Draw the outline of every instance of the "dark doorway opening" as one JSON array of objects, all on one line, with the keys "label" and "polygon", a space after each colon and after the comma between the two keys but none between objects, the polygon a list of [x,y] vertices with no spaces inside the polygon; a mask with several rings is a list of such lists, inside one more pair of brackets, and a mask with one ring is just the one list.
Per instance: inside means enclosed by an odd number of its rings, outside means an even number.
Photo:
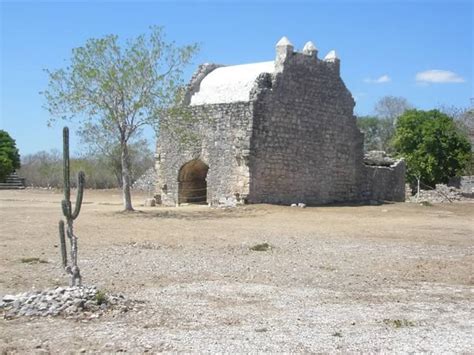
[{"label": "dark doorway opening", "polygon": [[196,159],[188,162],[182,166],[179,172],[178,179],[179,188],[178,189],[178,203],[207,203],[207,183],[206,178],[209,167],[199,159]]}]

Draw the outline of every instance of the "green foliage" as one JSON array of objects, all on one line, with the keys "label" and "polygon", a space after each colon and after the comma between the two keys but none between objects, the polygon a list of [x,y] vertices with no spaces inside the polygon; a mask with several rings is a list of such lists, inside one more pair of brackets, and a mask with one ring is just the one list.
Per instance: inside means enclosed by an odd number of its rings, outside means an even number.
[{"label": "green foliage", "polygon": [[102,290],[98,290],[94,297],[95,300],[98,305],[107,304],[108,300],[108,298],[106,292]]},{"label": "green foliage", "polygon": [[474,108],[461,107],[451,106],[442,106],[438,109],[442,112],[453,118],[455,122],[456,126],[461,133],[467,137],[471,144],[471,156],[470,160],[463,170],[462,175],[474,175],[474,149],[473,151],[474,143]]},{"label": "green foliage", "polygon": [[357,118],[357,125],[358,127],[364,135],[364,151],[377,150],[383,150],[389,152],[392,150],[391,145],[391,141],[393,137],[394,133],[394,127],[391,121],[387,119],[381,119],[377,117],[371,116],[363,116]]},{"label": "green foliage", "polygon": [[14,139],[4,130],[0,130],[0,181],[4,181],[6,177],[20,167],[20,156]]},{"label": "green foliage", "polygon": [[456,127],[453,119],[437,110],[426,111],[418,110],[409,110],[398,119],[394,141],[394,146],[398,154],[406,159],[407,167],[407,178],[413,185],[418,177],[423,184],[433,187],[437,183],[447,183],[449,178],[461,172],[469,161],[471,153],[471,146],[465,135],[461,134]]},{"label": "green foliage", "polygon": [[0,181],[4,181],[6,177],[8,177],[14,170],[12,162],[8,157],[7,155],[0,152]]}]

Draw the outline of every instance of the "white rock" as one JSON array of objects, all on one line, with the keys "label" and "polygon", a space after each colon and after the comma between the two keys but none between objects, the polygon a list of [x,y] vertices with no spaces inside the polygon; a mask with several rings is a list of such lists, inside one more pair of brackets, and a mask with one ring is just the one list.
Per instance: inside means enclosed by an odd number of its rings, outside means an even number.
[{"label": "white rock", "polygon": [[334,60],[339,59],[335,50],[331,50],[325,57],[324,60],[327,61],[336,61]]},{"label": "white rock", "polygon": [[277,42],[276,46],[278,47],[283,46],[293,46],[293,45],[290,41],[286,36],[284,36]]},{"label": "white rock", "polygon": [[317,51],[317,49],[313,42],[309,41],[308,41],[303,48],[303,53],[307,55],[314,55]]},{"label": "white rock", "polygon": [[18,297],[14,295],[5,295],[2,300],[5,302],[11,302],[15,301]]}]

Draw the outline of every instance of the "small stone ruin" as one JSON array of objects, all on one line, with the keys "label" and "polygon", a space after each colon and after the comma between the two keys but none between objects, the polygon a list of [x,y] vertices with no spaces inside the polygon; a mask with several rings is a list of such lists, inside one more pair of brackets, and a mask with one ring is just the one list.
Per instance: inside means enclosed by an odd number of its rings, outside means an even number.
[{"label": "small stone ruin", "polygon": [[192,133],[195,138],[188,142],[179,142],[173,130],[165,126],[161,127],[156,154],[156,193],[163,204],[172,206],[189,203],[202,203],[212,205],[250,203],[293,204],[291,203],[322,204],[335,202],[380,200],[405,201],[405,163],[401,160],[375,159],[364,160],[363,135],[357,127],[353,111],[355,102],[340,76],[341,61],[333,49],[322,60],[318,56],[318,49],[314,43],[308,41],[299,53],[287,38],[283,37],[276,45],[275,60],[262,62],[227,66],[216,64],[202,64],[197,70],[188,86],[183,104],[186,114],[176,120],[178,128]]}]

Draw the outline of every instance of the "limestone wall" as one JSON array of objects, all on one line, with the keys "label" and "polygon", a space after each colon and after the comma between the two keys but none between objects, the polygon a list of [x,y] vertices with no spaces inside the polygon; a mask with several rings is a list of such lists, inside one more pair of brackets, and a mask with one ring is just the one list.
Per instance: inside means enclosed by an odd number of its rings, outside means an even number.
[{"label": "limestone wall", "polygon": [[401,202],[405,201],[405,172],[406,168],[403,159],[388,167],[382,166],[365,166],[365,182],[362,186],[360,200],[365,201],[371,200],[382,201],[396,201]]},{"label": "limestone wall", "polygon": [[218,204],[223,198],[244,199],[248,193],[249,173],[247,163],[250,145],[252,106],[249,102],[208,105],[204,106],[190,106],[191,115],[198,119],[189,126],[196,136],[192,143],[180,144],[175,136],[163,128],[158,143],[156,169],[158,173],[157,193],[161,196],[164,205],[176,205],[178,201],[178,177],[180,169],[184,164],[194,159],[201,159],[209,168],[207,175],[207,202],[213,204]]},{"label": "limestone wall", "polygon": [[254,106],[254,128],[251,142],[249,202],[259,202],[288,204],[296,202],[315,204],[358,199],[359,193],[359,182],[363,180],[362,150],[363,137],[357,127],[353,112],[354,100],[339,76],[339,62],[318,60],[316,56],[290,52],[282,58],[278,58],[280,70],[271,81],[267,80],[255,93],[256,99]]}]

